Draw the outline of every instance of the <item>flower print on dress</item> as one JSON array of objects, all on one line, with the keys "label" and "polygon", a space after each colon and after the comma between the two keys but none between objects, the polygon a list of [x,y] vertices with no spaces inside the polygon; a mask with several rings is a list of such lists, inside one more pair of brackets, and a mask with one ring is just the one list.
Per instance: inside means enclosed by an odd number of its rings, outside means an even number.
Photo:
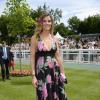
[{"label": "flower print on dress", "polygon": [[43,65],[44,63],[44,57],[42,56],[43,57],[39,57],[37,61],[37,65]]},{"label": "flower print on dress", "polygon": [[51,77],[48,73],[47,78],[47,83],[52,83],[51,78]]},{"label": "flower print on dress", "polygon": [[47,91],[46,84],[45,82],[42,86],[42,94],[44,98],[42,99],[45,100],[46,100],[47,96],[48,96]]},{"label": "flower print on dress", "polygon": [[55,100],[59,100],[59,99],[56,92],[52,93],[54,94],[54,98]]},{"label": "flower print on dress", "polygon": [[[60,64],[56,62],[58,61],[55,59],[55,54],[57,50],[57,46],[54,40],[52,46],[52,47],[53,48],[48,51],[46,50],[48,49],[45,50],[43,42],[41,38],[39,36],[38,43],[39,41],[37,50],[36,55],[36,59],[37,57],[36,62],[36,71],[38,71],[38,73],[36,73],[38,81],[38,85],[36,95],[37,93],[37,100],[42,100],[40,99],[45,100],[49,99],[52,100],[67,100],[65,94],[64,88],[64,84],[62,82],[62,78],[60,81],[60,66],[57,64]],[[53,92],[52,90],[53,88]]]},{"label": "flower print on dress", "polygon": [[54,67],[54,63],[49,55],[48,57],[47,55],[47,60],[46,60],[48,64],[49,68],[53,68]]},{"label": "flower print on dress", "polygon": [[37,61],[37,75],[41,69],[42,67],[43,69],[44,61],[44,57],[39,57]]},{"label": "flower print on dress", "polygon": [[54,62],[50,60],[48,60],[48,62],[49,68],[53,68],[54,66]]},{"label": "flower print on dress", "polygon": [[42,41],[38,41],[38,47],[39,51],[42,51],[43,47],[43,45]]},{"label": "flower print on dress", "polygon": [[59,79],[58,72],[55,72],[55,80],[57,83]]}]

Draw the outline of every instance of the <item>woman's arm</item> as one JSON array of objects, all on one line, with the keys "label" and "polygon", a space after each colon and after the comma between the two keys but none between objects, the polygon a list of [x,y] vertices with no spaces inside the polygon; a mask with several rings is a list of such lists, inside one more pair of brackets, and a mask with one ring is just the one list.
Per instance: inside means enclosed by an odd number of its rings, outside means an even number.
[{"label": "woman's arm", "polygon": [[36,47],[35,38],[36,37],[32,36],[31,41],[30,54],[30,58],[32,71],[32,76],[36,75],[35,74],[35,55]]},{"label": "woman's arm", "polygon": [[35,58],[36,46],[36,40],[35,36],[32,36],[31,41],[30,56],[31,65],[32,71],[32,83],[36,88],[37,86],[37,80],[35,74]]}]

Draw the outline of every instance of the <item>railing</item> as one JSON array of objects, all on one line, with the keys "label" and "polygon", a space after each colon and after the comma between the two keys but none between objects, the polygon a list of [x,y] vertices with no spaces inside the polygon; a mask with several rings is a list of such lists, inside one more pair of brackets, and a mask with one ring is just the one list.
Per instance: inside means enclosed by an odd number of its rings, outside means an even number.
[{"label": "railing", "polygon": [[[61,49],[61,55],[64,62],[70,62],[85,63],[93,63],[100,64],[100,49],[93,49],[95,50],[89,49]],[[29,62],[30,58],[30,50],[21,50],[21,52],[18,50],[16,50],[12,52],[14,53],[14,58],[17,62],[18,61],[20,57],[22,60],[23,61],[26,63],[26,62],[29,63],[30,61]]]},{"label": "railing", "polygon": [[100,49],[93,49],[95,50],[91,49],[62,49],[61,52],[62,58],[64,62],[72,62],[85,63],[95,63],[98,64],[96,63],[100,64]]},{"label": "railing", "polygon": [[20,64],[20,63],[25,64],[30,64],[30,50],[13,50],[14,57],[15,63]]},{"label": "railing", "polygon": [[29,59],[30,57],[30,50],[20,50],[22,51],[18,50],[13,50],[14,58],[15,60],[20,58],[23,59]]}]

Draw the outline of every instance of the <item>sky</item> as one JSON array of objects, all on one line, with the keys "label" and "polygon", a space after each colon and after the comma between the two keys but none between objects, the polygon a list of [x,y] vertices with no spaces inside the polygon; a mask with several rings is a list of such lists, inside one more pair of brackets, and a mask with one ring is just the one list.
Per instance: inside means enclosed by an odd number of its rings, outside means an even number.
[{"label": "sky", "polygon": [[[37,9],[39,5],[40,6],[43,6],[44,3],[52,9],[54,9],[58,8],[62,10],[62,15],[61,22],[65,23],[66,25],[68,20],[68,19],[73,16],[77,16],[80,20],[84,20],[85,17],[86,19],[89,15],[91,16],[96,14],[100,14],[100,0],[27,0],[27,1],[29,5],[32,9]],[[5,6],[5,4],[6,0],[0,0],[0,13],[1,15],[4,10]]]}]

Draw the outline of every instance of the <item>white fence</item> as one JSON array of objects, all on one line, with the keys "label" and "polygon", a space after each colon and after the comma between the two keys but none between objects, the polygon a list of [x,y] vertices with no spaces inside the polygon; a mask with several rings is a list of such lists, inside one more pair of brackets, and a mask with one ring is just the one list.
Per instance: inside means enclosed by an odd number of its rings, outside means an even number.
[{"label": "white fence", "polygon": [[[93,63],[100,64],[100,49],[93,49],[95,50],[87,49],[61,49],[61,55],[64,62],[70,62],[85,63]],[[25,64],[26,62],[29,63],[30,57],[30,51],[28,50],[23,50],[20,52],[19,50],[15,50],[14,52],[13,50],[14,56],[14,58],[17,62],[19,59],[20,57],[21,59]]]},{"label": "white fence", "polygon": [[100,49],[93,49],[95,50],[91,49],[62,49],[61,51],[62,55],[61,53],[63,60],[63,61],[68,62],[72,62],[85,63],[97,63],[95,64],[100,63]]},{"label": "white fence", "polygon": [[30,64],[30,50],[13,50],[14,57],[15,63],[20,64],[18,63],[26,64]]},{"label": "white fence", "polygon": [[13,50],[14,58],[16,60],[20,58],[23,59],[29,59],[30,57],[30,50]]}]

